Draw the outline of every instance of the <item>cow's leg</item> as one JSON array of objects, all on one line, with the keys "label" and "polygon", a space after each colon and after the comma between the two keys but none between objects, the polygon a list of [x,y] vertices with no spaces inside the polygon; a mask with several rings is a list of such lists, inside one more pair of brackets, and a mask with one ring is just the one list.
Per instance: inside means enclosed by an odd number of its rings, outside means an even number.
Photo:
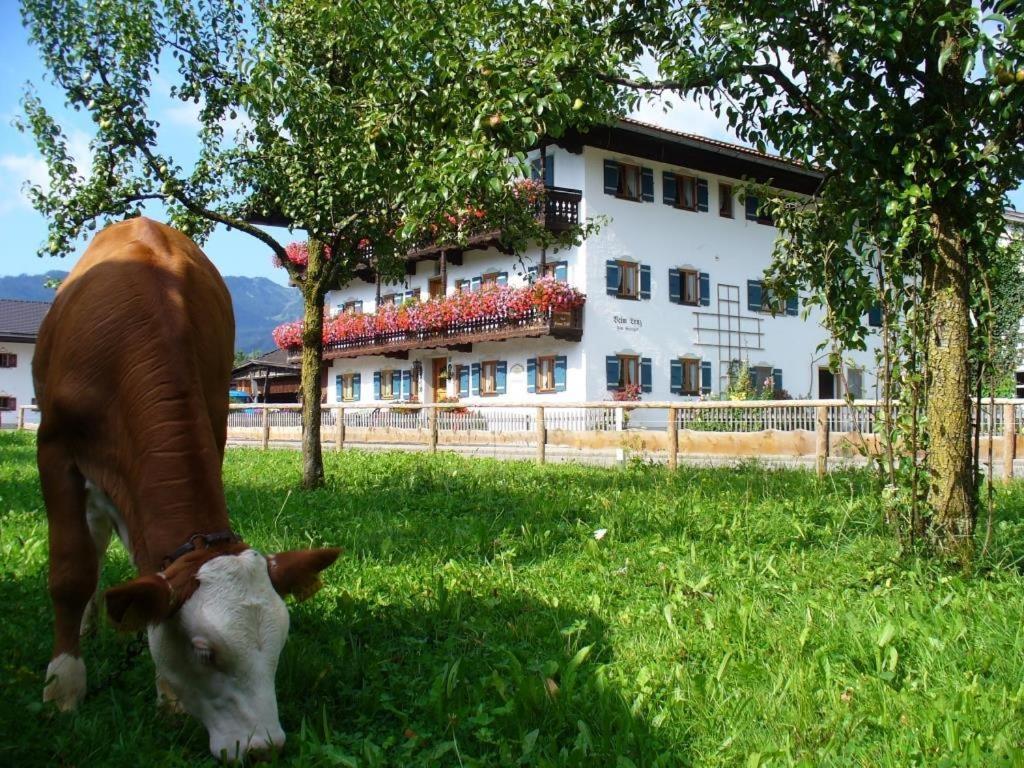
[{"label": "cow's leg", "polygon": [[[97,561],[97,582],[101,573],[103,560],[111,538],[113,527],[113,521],[108,509],[109,499],[92,485],[87,483],[86,517],[88,526],[95,549]],[[85,609],[81,623],[80,636],[85,637],[96,629],[99,610],[98,586],[90,597]]]},{"label": "cow's leg", "polygon": [[95,545],[86,520],[85,508],[86,496],[84,479],[62,446],[41,436],[38,448],[40,479],[48,517],[50,565],[49,574],[49,589],[54,611],[54,644],[43,695],[44,701],[53,701],[63,711],[74,710],[84,697],[86,690],[86,670],[80,655],[80,626],[86,606],[98,583],[98,562]]}]

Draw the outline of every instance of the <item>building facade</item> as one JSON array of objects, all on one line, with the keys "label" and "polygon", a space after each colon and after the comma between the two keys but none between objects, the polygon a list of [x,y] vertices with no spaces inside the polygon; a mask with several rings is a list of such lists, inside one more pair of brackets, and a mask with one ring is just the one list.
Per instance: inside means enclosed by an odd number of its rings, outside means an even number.
[{"label": "building facade", "polygon": [[617,392],[634,388],[642,400],[672,401],[720,395],[741,362],[747,365],[756,388],[771,387],[779,397],[876,397],[875,350],[846,354],[842,373],[830,372],[820,313],[797,302],[779,302],[767,294],[762,281],[778,233],[769,220],[758,216],[756,199],[742,197],[737,188],[744,179],[802,193],[812,192],[819,179],[813,171],[756,151],[624,120],[616,125],[569,137],[545,148],[544,184],[549,188],[546,214],[554,227],[565,218],[604,220],[600,230],[578,246],[542,255],[539,248],[510,256],[487,240],[458,251],[423,250],[410,256],[404,283],[380,286],[358,281],[327,296],[328,313],[373,313],[382,305],[485,290],[488,285],[528,287],[542,274],[567,283],[587,297],[581,310],[451,333],[375,337],[325,346],[328,373],[327,402],[381,403],[412,399],[425,402],[444,400],[555,403],[611,400]]},{"label": "building facade", "polygon": [[15,424],[17,419],[16,411],[19,406],[35,404],[35,396],[32,375],[32,363],[39,327],[50,306],[48,302],[42,302],[0,299],[0,424],[9,426]]}]

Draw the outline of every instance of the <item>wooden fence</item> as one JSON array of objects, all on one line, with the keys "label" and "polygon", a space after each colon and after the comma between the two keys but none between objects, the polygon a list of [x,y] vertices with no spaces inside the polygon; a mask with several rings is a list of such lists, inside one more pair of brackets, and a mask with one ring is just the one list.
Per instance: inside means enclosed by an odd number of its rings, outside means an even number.
[{"label": "wooden fence", "polygon": [[[821,475],[828,470],[830,460],[878,453],[884,406],[875,401],[814,400],[786,401],[752,401],[529,403],[420,404],[400,403],[324,405],[322,412],[322,441],[340,451],[347,444],[422,445],[435,452],[441,447],[489,446],[532,449],[538,462],[545,462],[549,445],[594,451],[613,449],[648,455],[664,455],[670,468],[677,466],[680,455],[690,457],[812,459]],[[1014,458],[1024,458],[1024,399],[1001,399],[983,403],[979,444],[983,462],[990,454],[1004,477],[1012,477]],[[302,435],[299,405],[232,404],[228,424],[229,440],[256,442],[267,448],[272,441],[298,441]],[[19,408],[18,428],[32,429],[39,416],[33,405]]]}]

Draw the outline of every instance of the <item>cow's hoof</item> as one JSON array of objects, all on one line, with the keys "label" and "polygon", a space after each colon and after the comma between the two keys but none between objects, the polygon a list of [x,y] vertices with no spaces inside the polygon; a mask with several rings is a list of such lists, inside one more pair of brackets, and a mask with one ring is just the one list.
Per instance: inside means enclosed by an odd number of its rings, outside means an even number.
[{"label": "cow's hoof", "polygon": [[60,711],[67,712],[75,710],[85,697],[86,691],[86,670],[85,665],[81,658],[65,654],[61,654],[49,662],[46,675],[47,682],[44,689],[43,696],[43,702],[54,702]]},{"label": "cow's hoof", "polygon": [[170,715],[180,715],[185,714],[185,710],[174,691],[164,679],[158,676],[156,679],[157,703],[160,708],[166,713]]}]

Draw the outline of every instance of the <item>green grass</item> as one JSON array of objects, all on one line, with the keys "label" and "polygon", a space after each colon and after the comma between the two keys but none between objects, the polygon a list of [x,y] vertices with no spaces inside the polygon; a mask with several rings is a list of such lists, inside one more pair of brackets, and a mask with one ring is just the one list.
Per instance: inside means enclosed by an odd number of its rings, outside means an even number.
[{"label": "green grass", "polygon": [[[331,543],[347,548],[316,598],[292,607],[292,628],[276,684],[289,745],[279,764],[311,766],[484,766],[511,765],[631,766],[977,766],[1024,765],[1024,486],[999,492],[994,549],[975,574],[966,576],[913,556],[903,556],[882,523],[872,479],[864,473],[836,474],[822,482],[802,471],[663,469],[639,465],[617,470],[398,454],[327,455],[328,489],[298,492],[299,455],[292,452],[231,450],[225,468],[228,501],[237,530],[261,550]],[[0,765],[191,766],[207,762],[206,735],[199,723],[160,714],[154,705],[152,666],[147,654],[71,717],[40,705],[50,637],[50,616],[45,584],[46,532],[30,437],[0,433],[0,733]],[[92,682],[104,678],[122,660],[127,640],[105,626],[84,648]],[[131,577],[128,560],[118,544],[108,557],[104,583]]]}]

